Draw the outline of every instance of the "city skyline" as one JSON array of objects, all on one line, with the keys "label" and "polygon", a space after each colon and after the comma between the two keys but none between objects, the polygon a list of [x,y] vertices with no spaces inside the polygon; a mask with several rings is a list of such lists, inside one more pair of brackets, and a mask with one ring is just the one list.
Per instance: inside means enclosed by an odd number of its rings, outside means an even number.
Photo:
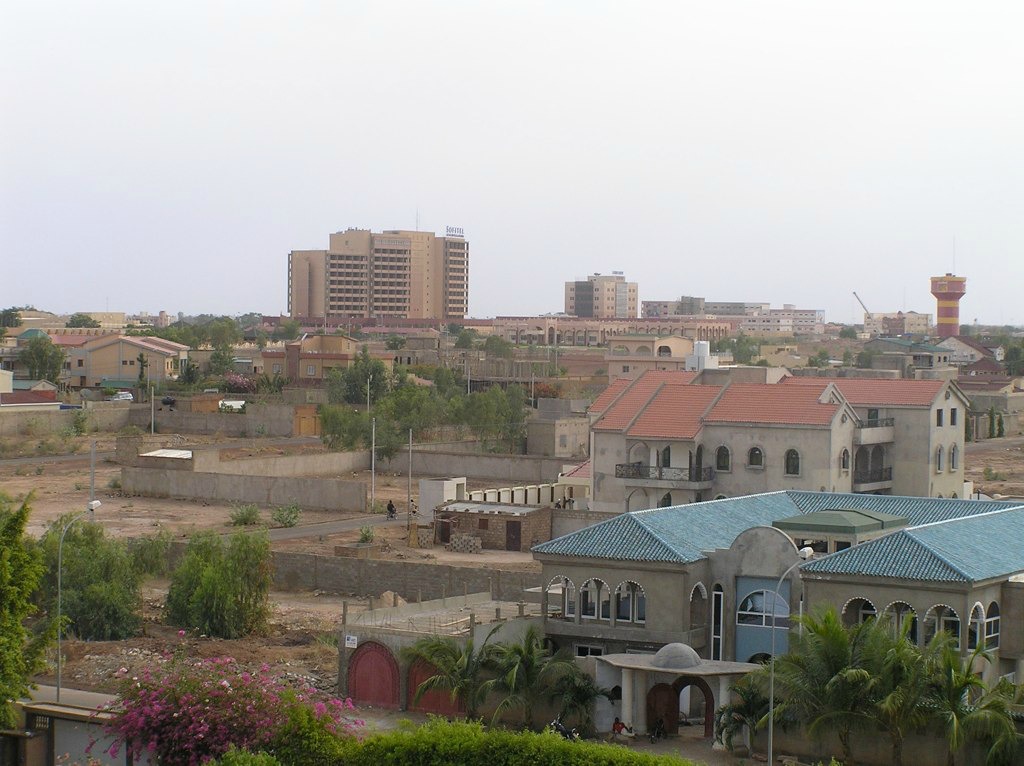
[{"label": "city skyline", "polygon": [[322,247],[324,231],[463,228],[473,244],[469,316],[534,315],[562,310],[564,282],[619,270],[638,284],[640,301],[699,295],[718,301],[758,301],[824,310],[828,321],[861,322],[855,289],[872,312],[936,312],[928,279],[951,271],[969,280],[960,315],[964,324],[1024,324],[1017,293],[1024,280],[1024,232],[1015,219],[1024,190],[1024,152],[1017,139],[1024,128],[1024,52],[1014,41],[1024,10],[1007,2],[966,9],[954,3],[868,3],[848,8],[804,3],[659,4],[471,5],[443,2],[282,6],[278,4],[142,6],[113,3],[10,6],[0,30],[0,240],[8,277],[0,282],[0,302],[59,312],[117,310],[287,314],[287,255],[291,250]]}]

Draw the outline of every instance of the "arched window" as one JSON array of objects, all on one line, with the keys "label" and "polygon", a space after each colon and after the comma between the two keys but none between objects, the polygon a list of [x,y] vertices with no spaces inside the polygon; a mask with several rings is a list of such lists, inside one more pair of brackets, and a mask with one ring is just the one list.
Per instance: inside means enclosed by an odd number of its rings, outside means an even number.
[{"label": "arched window", "polygon": [[866,621],[869,619],[877,617],[877,611],[873,603],[868,599],[861,597],[854,597],[845,603],[842,613],[843,623],[847,628]]},{"label": "arched window", "polygon": [[568,577],[559,576],[552,579],[547,586],[549,604],[561,604],[561,611],[564,618],[571,619],[575,617],[576,601],[575,585]]},{"label": "arched window", "polygon": [[759,590],[748,594],[740,603],[737,613],[737,625],[771,627],[773,614],[776,627],[788,627],[790,614],[788,602],[780,595],[776,598],[775,591]]},{"label": "arched window", "polygon": [[670,492],[666,492],[663,496],[659,502],[658,507],[668,507],[672,506],[672,496]]},{"label": "arched window", "polygon": [[584,583],[580,590],[580,614],[583,619],[610,619],[610,593],[608,585],[599,579],[591,579]]},{"label": "arched window", "polygon": [[998,603],[994,601],[989,606],[986,613],[985,624],[985,646],[990,649],[999,647],[1000,621],[1000,609]]},{"label": "arched window", "polygon": [[748,452],[748,466],[762,468],[764,464],[764,455],[762,450],[758,447],[752,447]]},{"label": "arched window", "polygon": [[671,463],[671,449],[669,445],[657,452],[658,467],[670,467]]},{"label": "arched window", "polygon": [[968,649],[973,650],[977,648],[979,639],[983,640],[986,627],[986,616],[984,608],[979,602],[973,608],[970,616],[970,620],[968,628]]},{"label": "arched window", "polygon": [[941,445],[936,447],[935,458],[935,467],[936,472],[943,472],[943,449]]},{"label": "arched window", "polygon": [[907,639],[913,644],[917,644],[917,619],[916,614],[911,606],[905,602],[896,601],[886,607],[884,614],[891,620],[892,627],[898,636],[903,630],[907,630]]},{"label": "arched window", "polygon": [[729,449],[724,446],[719,446],[716,451],[715,463],[716,471],[723,472],[727,472],[731,470],[731,457]]},{"label": "arched window", "polygon": [[955,444],[950,447],[949,452],[949,470],[953,471],[957,470],[958,466],[958,452],[957,445]]},{"label": "arched window", "polygon": [[850,454],[849,450],[844,448],[841,453],[840,458],[840,466],[841,470],[848,471],[850,467]]},{"label": "arched window", "polygon": [[626,581],[617,586],[615,594],[615,610],[617,622],[630,622],[644,625],[646,614],[646,596],[642,587],[637,583],[630,581]]},{"label": "arched window", "polygon": [[785,474],[789,476],[796,476],[800,474],[800,456],[796,449],[788,449],[785,454]]},{"label": "arched window", "polygon": [[955,648],[959,648],[961,640],[961,624],[960,617],[954,609],[944,604],[940,604],[931,607],[925,615],[925,641],[929,642],[939,631],[944,631],[952,637]]}]

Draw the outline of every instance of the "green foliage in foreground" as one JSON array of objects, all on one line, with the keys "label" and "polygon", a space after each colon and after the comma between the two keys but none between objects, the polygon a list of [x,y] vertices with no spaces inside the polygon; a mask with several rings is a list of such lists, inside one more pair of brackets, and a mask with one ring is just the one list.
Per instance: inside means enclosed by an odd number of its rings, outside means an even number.
[{"label": "green foliage in foreground", "polygon": [[[362,741],[344,740],[325,762],[343,763],[347,766],[404,766],[411,763],[420,766],[573,766],[692,766],[692,762],[669,756],[658,756],[637,752],[621,746],[583,742],[569,742],[552,733],[520,733],[497,729],[485,729],[481,723],[449,723],[442,719],[433,719],[425,725],[368,737]],[[278,759],[262,754],[255,755],[232,751],[218,762],[224,766],[299,766],[289,758]],[[319,762],[326,753],[314,744],[305,763]]]}]

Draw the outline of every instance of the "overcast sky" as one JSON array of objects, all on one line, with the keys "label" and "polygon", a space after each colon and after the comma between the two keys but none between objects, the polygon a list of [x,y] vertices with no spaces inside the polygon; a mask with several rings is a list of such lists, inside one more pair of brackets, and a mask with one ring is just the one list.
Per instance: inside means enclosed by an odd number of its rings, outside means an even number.
[{"label": "overcast sky", "polygon": [[326,247],[329,232],[349,228],[415,228],[463,227],[471,244],[470,314],[480,317],[561,311],[564,281],[619,269],[639,285],[641,300],[667,300],[683,294],[824,309],[830,321],[861,321],[853,290],[875,311],[935,311],[928,277],[954,270],[968,279],[961,322],[1024,323],[1024,3],[962,2],[544,2],[37,2],[0,0],[0,306],[28,304],[58,312],[109,310],[200,313],[285,312],[287,252]]}]

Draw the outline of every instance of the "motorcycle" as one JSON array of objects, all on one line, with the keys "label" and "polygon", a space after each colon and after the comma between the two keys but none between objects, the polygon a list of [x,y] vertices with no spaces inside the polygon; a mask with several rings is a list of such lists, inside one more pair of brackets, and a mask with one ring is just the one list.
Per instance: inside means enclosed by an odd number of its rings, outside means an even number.
[{"label": "motorcycle", "polygon": [[568,741],[580,741],[580,736],[578,732],[575,728],[569,730],[560,720],[560,718],[556,718],[549,724],[549,728],[560,735]]},{"label": "motorcycle", "polygon": [[663,720],[660,717],[655,723],[649,734],[650,743],[654,744],[660,739],[666,738],[667,734]]}]

